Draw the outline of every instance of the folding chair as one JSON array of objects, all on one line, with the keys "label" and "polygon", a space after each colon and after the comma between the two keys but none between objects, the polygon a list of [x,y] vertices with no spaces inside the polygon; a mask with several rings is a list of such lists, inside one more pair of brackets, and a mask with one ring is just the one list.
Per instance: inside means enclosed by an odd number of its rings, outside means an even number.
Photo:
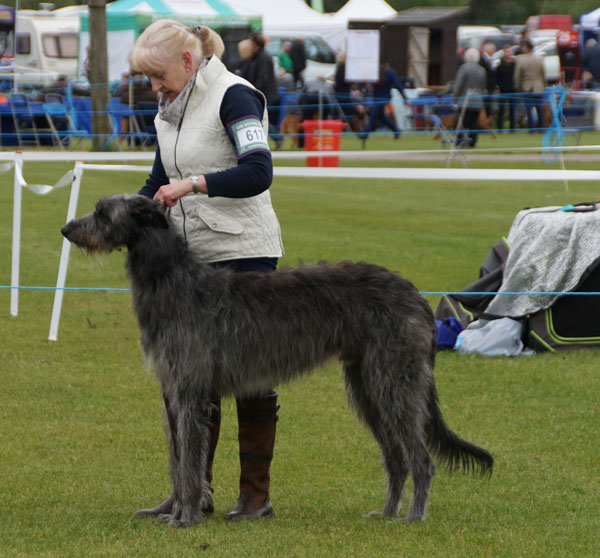
[{"label": "folding chair", "polygon": [[11,92],[8,97],[9,104],[11,111],[13,121],[16,135],[19,146],[30,145],[40,146],[40,143],[34,117],[31,111],[28,98],[24,94]]},{"label": "folding chair", "polygon": [[[71,145],[71,138],[77,139],[76,145],[81,141],[86,134],[86,130],[77,130],[65,105],[60,102],[47,102],[42,105],[51,132],[53,136],[55,145],[57,145],[63,150]],[[50,94],[45,97],[47,101]]]},{"label": "folding chair", "polygon": [[441,119],[438,115],[432,113],[428,115],[429,122],[440,137],[440,145],[443,147],[449,147],[450,150],[448,156],[440,164],[440,166],[445,163],[448,167],[451,160],[455,157],[459,157],[464,167],[468,167],[469,166],[466,158],[464,154],[460,149],[456,149],[456,147],[460,147],[457,143],[457,134],[452,132],[445,127]]},{"label": "folding chair", "polygon": [[122,151],[122,148],[120,139],[127,136],[122,127],[122,119],[131,118],[133,113],[130,107],[122,102],[117,98],[112,98],[109,102],[106,108],[108,114],[111,134],[104,143],[104,148],[107,148],[114,140],[119,150]]},{"label": "folding chair", "polygon": [[143,102],[138,102],[134,107],[134,118],[136,123],[137,133],[136,139],[138,138],[143,148],[147,145],[155,145],[156,141],[156,130],[154,122],[155,117],[158,111],[158,102],[153,102],[145,101]]}]

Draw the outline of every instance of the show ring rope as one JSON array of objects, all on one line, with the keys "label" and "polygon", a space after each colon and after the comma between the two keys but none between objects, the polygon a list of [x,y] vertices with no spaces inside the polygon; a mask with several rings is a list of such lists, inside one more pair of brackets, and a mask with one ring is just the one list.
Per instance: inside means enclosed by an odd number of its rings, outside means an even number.
[{"label": "show ring rope", "polygon": [[[145,152],[94,153],[82,152],[0,152],[0,161],[5,161],[0,167],[0,172],[6,172],[14,168],[13,234],[12,241],[11,285],[5,288],[11,289],[10,310],[12,316],[18,316],[18,297],[20,289],[28,289],[19,285],[22,194],[22,189],[26,188],[38,195],[47,195],[57,189],[71,185],[71,189],[66,222],[75,219],[82,177],[84,170],[95,171],[134,172],[148,173],[151,169],[150,165],[100,164],[99,161],[152,161],[155,153]],[[529,169],[420,168],[304,167],[274,167],[274,177],[391,179],[400,180],[447,180],[562,181],[600,181],[600,171]],[[25,161],[38,162],[42,161],[63,162],[75,161],[75,166],[60,178],[54,185],[29,184],[24,180],[23,165]],[[55,294],[48,340],[57,341],[63,297],[65,290],[85,290],[65,287],[71,244],[63,238],[56,288],[32,287],[30,288],[54,290]],[[304,158],[321,154],[325,156],[335,155],[348,156],[365,152],[297,152],[281,154],[274,153],[274,158]],[[404,154],[447,153],[446,149],[427,151],[404,151],[368,152],[372,155],[400,153]],[[600,151],[600,146],[578,147],[574,149]],[[450,294],[444,291],[430,291],[421,294]],[[522,148],[517,151],[540,151],[540,148]],[[502,293],[512,295],[539,293]],[[118,289],[87,289],[117,291]],[[565,150],[570,149],[563,146],[556,149]],[[95,161],[90,164],[83,161]],[[546,150],[554,149],[546,146]],[[489,152],[494,150],[478,150]]]}]

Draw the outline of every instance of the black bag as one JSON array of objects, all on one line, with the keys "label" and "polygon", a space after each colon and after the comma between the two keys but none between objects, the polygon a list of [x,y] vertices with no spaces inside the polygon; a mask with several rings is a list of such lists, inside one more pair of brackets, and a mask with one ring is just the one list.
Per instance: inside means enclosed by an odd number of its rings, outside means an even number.
[{"label": "black bag", "polygon": [[[435,311],[435,319],[440,320],[450,317],[458,319],[464,327],[484,314],[486,308],[502,284],[502,280],[504,265],[508,256],[509,250],[507,241],[503,238],[493,246],[481,266],[478,280],[462,289],[459,294],[443,295]],[[468,294],[475,293],[493,293],[491,294]]]},{"label": "black bag", "polygon": [[[526,342],[527,346],[539,352],[548,350],[553,351],[569,348],[600,347],[600,296],[588,295],[569,295],[559,297],[550,308],[529,316],[527,320],[528,332]],[[572,292],[600,292],[600,261],[596,261],[587,271],[578,285]]]}]

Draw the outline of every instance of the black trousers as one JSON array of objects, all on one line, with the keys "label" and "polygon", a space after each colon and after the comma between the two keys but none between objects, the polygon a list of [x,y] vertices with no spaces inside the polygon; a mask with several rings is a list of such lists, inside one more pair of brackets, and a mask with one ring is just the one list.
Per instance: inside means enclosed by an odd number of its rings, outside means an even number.
[{"label": "black trousers", "polygon": [[479,130],[478,118],[479,118],[480,109],[466,109],[464,115],[462,125],[462,131],[457,136],[456,144],[465,143],[473,148],[476,144]]}]

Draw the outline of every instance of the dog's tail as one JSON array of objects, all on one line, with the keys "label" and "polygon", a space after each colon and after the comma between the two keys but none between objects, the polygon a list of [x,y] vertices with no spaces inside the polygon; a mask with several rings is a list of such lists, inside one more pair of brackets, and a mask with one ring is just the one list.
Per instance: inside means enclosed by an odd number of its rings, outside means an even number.
[{"label": "dog's tail", "polygon": [[491,474],[493,466],[493,458],[488,451],[462,439],[449,429],[442,416],[435,387],[432,383],[428,404],[430,419],[426,426],[427,444],[432,453],[436,454],[441,461],[446,463],[450,472],[461,469],[465,472],[478,472],[482,475]]}]

